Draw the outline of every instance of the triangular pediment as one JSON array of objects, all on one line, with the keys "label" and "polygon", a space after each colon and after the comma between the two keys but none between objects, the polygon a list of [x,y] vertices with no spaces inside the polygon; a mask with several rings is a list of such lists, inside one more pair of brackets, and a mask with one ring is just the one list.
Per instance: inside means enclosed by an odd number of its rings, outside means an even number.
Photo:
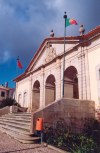
[{"label": "triangular pediment", "polygon": [[[51,41],[51,39],[49,40],[50,39],[46,39],[41,45],[39,49],[36,53],[31,62],[26,71],[29,72],[33,71],[44,65],[48,63],[58,56],[61,56],[63,54],[64,50],[64,39],[61,40],[57,39],[59,40],[55,40]],[[80,41],[78,40],[75,41],[69,40],[66,41],[65,50],[67,51],[74,46]]]},{"label": "triangular pediment", "polygon": [[[81,36],[74,36],[64,37],[66,38],[62,37],[56,37],[46,38],[40,46],[36,53],[30,62],[30,63],[27,68],[25,72],[13,80],[16,82],[23,79],[24,78],[28,76],[33,72],[36,70],[37,70],[43,66],[46,66],[47,63],[52,63],[49,61],[56,61],[52,59],[54,59],[60,57],[61,59],[64,52],[64,39],[65,41],[65,55],[67,52],[70,53],[74,51],[77,51],[78,49],[78,47],[82,46],[82,47],[90,45],[90,39],[91,37],[91,41],[100,36],[100,26],[97,26],[97,27],[86,34]],[[51,46],[48,46],[49,45]]]},{"label": "triangular pediment", "polygon": [[56,47],[49,43],[48,42],[45,46],[43,51],[39,57],[34,65],[34,69],[36,69],[43,65],[44,65],[53,60],[57,55]]}]

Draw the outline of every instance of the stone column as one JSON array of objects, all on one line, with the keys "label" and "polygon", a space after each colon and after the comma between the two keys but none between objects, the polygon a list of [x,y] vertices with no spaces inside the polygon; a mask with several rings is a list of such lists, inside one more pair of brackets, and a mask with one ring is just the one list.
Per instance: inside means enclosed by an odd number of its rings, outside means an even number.
[{"label": "stone column", "polygon": [[18,103],[18,90],[17,92],[18,88],[18,83],[16,82],[15,95],[15,99]]},{"label": "stone column", "polygon": [[87,47],[85,53],[86,57],[85,55],[86,58],[85,58],[86,72],[86,79],[87,93],[87,99],[89,99],[90,101],[91,97],[91,93],[90,84],[90,80],[89,67],[88,54],[88,50]]},{"label": "stone column", "polygon": [[40,108],[44,107],[45,105],[45,101],[44,94],[45,90],[44,77],[44,68],[41,68],[41,73],[40,71],[41,75],[40,73],[41,78],[40,87]]},{"label": "stone column", "polygon": [[31,112],[32,110],[32,75],[30,75],[29,78],[29,101],[28,108],[28,112]]},{"label": "stone column", "polygon": [[60,98],[61,98],[61,63],[60,59],[57,59],[56,62],[56,84],[55,82],[56,88],[56,100]]},{"label": "stone column", "polygon": [[78,70],[79,74],[78,76],[80,77],[78,77],[79,79],[79,99],[87,99],[87,91],[86,78],[86,72],[85,63],[86,65],[85,61],[85,57],[84,46],[82,49],[81,47],[80,54],[78,57],[79,65],[79,72]]}]

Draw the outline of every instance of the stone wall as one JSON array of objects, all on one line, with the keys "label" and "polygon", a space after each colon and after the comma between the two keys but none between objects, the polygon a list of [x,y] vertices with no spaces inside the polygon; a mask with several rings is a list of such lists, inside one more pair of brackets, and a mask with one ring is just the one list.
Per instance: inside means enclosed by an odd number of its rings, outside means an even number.
[{"label": "stone wall", "polygon": [[0,110],[0,116],[10,113],[10,108],[11,107],[7,106],[1,109]]},{"label": "stone wall", "polygon": [[27,112],[27,108],[20,108],[22,107],[17,108],[19,107],[14,105],[12,106],[7,106],[1,109],[0,110],[0,116],[10,113],[14,113],[18,112],[18,110],[19,108],[21,112],[25,112],[25,109]]},{"label": "stone wall", "polygon": [[[32,115],[32,122],[31,131],[32,133],[34,129],[35,131],[36,123],[37,119],[42,117],[43,118],[43,122],[44,126],[55,126],[56,122],[60,120],[62,120],[67,123],[67,125],[71,127],[72,132],[79,132],[81,131],[83,127],[84,121],[87,118],[95,118],[95,105],[94,101],[83,100],[73,99],[63,98],[65,99],[61,99],[50,104],[43,109],[39,110],[33,114]],[[33,123],[34,121],[34,125]]]}]

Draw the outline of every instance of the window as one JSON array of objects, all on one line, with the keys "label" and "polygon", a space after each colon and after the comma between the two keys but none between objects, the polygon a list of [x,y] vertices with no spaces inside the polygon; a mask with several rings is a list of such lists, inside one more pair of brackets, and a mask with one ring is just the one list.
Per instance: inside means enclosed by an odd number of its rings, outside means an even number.
[{"label": "window", "polygon": [[99,81],[100,79],[100,68],[99,70]]},{"label": "window", "polygon": [[18,96],[18,103],[21,104],[22,97],[20,93]]},{"label": "window", "polygon": [[1,91],[1,97],[5,97],[5,92],[3,91]]},{"label": "window", "polygon": [[26,107],[27,105],[27,92],[24,92],[23,103],[23,107]]}]

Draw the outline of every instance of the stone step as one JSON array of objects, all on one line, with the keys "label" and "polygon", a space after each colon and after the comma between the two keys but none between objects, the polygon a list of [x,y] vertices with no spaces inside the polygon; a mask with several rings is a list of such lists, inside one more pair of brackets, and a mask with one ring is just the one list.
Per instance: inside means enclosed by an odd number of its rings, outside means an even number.
[{"label": "stone step", "polygon": [[16,119],[21,120],[19,119],[24,120],[31,121],[31,117],[25,117],[21,116],[23,117],[19,116],[21,117],[13,116],[8,116],[10,115],[6,116],[1,116],[0,119],[4,118],[2,119],[7,119],[18,120]]},{"label": "stone step", "polygon": [[19,124],[25,126],[23,125],[27,125],[30,126],[31,122],[29,121],[27,122],[22,120],[18,121],[20,120],[15,121],[17,120],[9,120],[5,118],[0,118],[0,122],[3,122],[7,124],[8,123],[13,123],[11,124],[15,123],[13,124]]},{"label": "stone step", "polygon": [[37,144],[35,143],[40,143],[41,138],[35,137],[33,137],[33,140],[20,139],[16,138],[15,139],[22,143],[27,144],[35,144],[33,143]]},{"label": "stone step", "polygon": [[29,112],[16,112],[14,113],[8,113],[11,114],[22,115],[26,114],[24,115],[31,115],[31,113]]},{"label": "stone step", "polygon": [[11,131],[18,132],[22,134],[29,135],[31,135],[30,131],[26,131],[22,129],[19,129],[15,127],[13,127],[2,125],[0,123],[0,130],[3,132],[7,133],[7,131]]},{"label": "stone step", "polygon": [[7,115],[12,116],[29,116],[30,118],[31,114],[32,113],[8,113],[10,114],[5,114],[5,116],[9,116]]},{"label": "stone step", "polygon": [[30,123],[31,121],[31,119],[26,118],[28,119],[18,118],[14,118],[8,117],[10,118],[2,116],[1,118],[0,116],[0,120],[5,120],[9,121],[13,120],[17,122],[21,122]]},{"label": "stone step", "polygon": [[26,126],[26,125],[23,126],[21,125],[8,123],[0,121],[0,126],[4,125],[4,126],[8,127],[9,125],[9,127],[21,129],[25,131],[30,131],[30,126]]},{"label": "stone step", "polygon": [[2,116],[4,117],[11,118],[9,117],[14,118],[22,118],[26,119],[28,119],[26,118],[31,119],[31,115],[19,115],[13,114],[10,114]]},{"label": "stone step", "polygon": [[22,120],[25,121],[23,120],[27,121],[31,121],[31,115],[30,117],[28,116],[20,116],[8,115],[9,116],[4,116],[0,117],[0,118],[4,118],[12,120]]},{"label": "stone step", "polygon": [[1,131],[9,135],[15,139],[21,142],[22,143],[29,143],[27,144],[31,143],[35,143],[39,142],[41,138],[36,136],[35,134],[27,132],[25,132],[18,130],[13,131],[12,129],[8,129],[1,127],[3,128],[0,128]]},{"label": "stone step", "polygon": [[31,113],[11,113],[13,114],[2,115],[4,116],[0,117],[0,129],[1,131],[6,133],[15,139],[23,143],[32,143],[36,142],[35,143],[40,141],[40,137],[38,137],[32,133],[30,133],[31,117]]},{"label": "stone step", "polygon": [[36,135],[31,136],[29,135],[25,135],[20,133],[9,131],[6,133],[13,137],[17,139],[28,141],[40,140],[39,139],[41,138],[36,136]]}]

